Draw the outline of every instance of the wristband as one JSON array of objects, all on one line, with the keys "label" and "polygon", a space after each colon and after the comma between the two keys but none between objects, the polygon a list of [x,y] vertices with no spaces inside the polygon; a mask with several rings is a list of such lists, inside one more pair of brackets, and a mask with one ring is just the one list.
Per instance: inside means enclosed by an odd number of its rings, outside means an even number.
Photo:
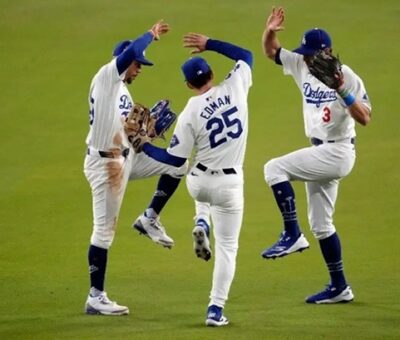
[{"label": "wristband", "polygon": [[355,97],[351,94],[349,90],[344,88],[343,90],[338,91],[339,94],[344,101],[347,106],[351,106],[355,101]]},{"label": "wristband", "polygon": [[342,97],[342,98],[347,106],[351,106],[355,101],[355,97],[351,94],[348,94],[346,97]]}]

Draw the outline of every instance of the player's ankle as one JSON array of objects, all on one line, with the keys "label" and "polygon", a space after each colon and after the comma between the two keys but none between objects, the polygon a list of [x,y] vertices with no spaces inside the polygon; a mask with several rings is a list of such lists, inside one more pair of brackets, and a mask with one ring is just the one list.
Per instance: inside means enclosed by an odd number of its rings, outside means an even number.
[{"label": "player's ankle", "polygon": [[155,212],[153,208],[150,208],[146,209],[144,215],[146,216],[144,217],[153,218],[157,218],[158,214]]}]

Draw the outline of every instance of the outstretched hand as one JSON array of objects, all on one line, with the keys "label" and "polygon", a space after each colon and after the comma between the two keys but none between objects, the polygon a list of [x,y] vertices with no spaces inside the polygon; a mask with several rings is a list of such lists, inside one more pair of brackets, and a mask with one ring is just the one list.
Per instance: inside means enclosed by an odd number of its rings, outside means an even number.
[{"label": "outstretched hand", "polygon": [[206,44],[208,39],[210,39],[206,36],[201,34],[195,33],[187,33],[183,38],[184,47],[189,48],[193,48],[190,52],[191,54],[195,54],[203,52],[206,48]]},{"label": "outstretched hand", "polygon": [[169,24],[164,22],[163,19],[161,19],[153,25],[151,29],[149,31],[153,34],[154,40],[158,40],[160,39],[160,35],[167,33],[170,29],[170,28]]},{"label": "outstretched hand", "polygon": [[268,18],[266,22],[266,29],[275,32],[284,30],[284,28],[282,25],[284,21],[284,12],[283,7],[279,7],[279,8],[272,7],[272,11]]}]

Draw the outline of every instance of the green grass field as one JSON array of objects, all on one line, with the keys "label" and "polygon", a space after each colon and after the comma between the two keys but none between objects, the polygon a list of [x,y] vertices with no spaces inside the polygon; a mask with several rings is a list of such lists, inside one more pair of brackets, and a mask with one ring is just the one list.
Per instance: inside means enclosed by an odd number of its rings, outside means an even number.
[{"label": "green grass field", "polygon": [[[0,0],[2,16],[0,23],[0,114],[1,158],[4,163],[0,168],[0,339],[400,339],[400,211],[399,207],[400,153],[398,71],[396,67],[400,58],[400,2],[396,0],[380,2],[369,0],[338,1],[286,0],[280,3],[254,0],[153,1],[59,0]],[[253,81],[250,97],[250,125],[245,170],[245,210],[236,275],[226,308],[231,325],[222,329],[208,329],[203,325],[211,282],[212,264],[198,260],[193,254],[191,236],[194,207],[183,182],[161,217],[176,245],[170,252],[131,231],[130,224],[146,206],[154,190],[157,178],[133,182],[129,185],[121,211],[117,235],[110,254],[106,286],[111,298],[129,306],[132,313],[126,317],[89,317],[82,312],[88,290],[87,251],[92,219],[90,190],[82,171],[88,122],[87,94],[91,78],[100,66],[109,60],[113,46],[119,40],[139,36],[161,17],[172,25],[172,32],[149,48],[147,55],[157,66],[146,69],[130,88],[135,101],[149,104],[163,97],[170,98],[176,111],[182,110],[191,93],[184,85],[179,65],[189,56],[181,41],[183,34],[193,31],[236,43],[252,50],[255,58]],[[260,252],[277,239],[281,227],[280,216],[272,196],[263,179],[263,165],[269,159],[308,144],[303,131],[300,95],[292,79],[283,76],[281,70],[263,56],[260,41],[265,19],[272,5],[284,5],[286,10],[286,30],[280,34],[281,43],[288,48],[296,48],[305,29],[320,26],[331,32],[336,52],[363,78],[373,105],[373,119],[368,127],[358,126],[357,161],[352,174],[342,181],[336,212],[336,225],[341,236],[346,273],[357,299],[349,305],[311,306],[304,303],[305,296],[320,290],[329,280],[317,243],[308,230],[304,186],[296,182],[299,217],[305,233],[312,245],[309,251],[272,262],[262,261]],[[205,53],[219,82],[233,64],[217,54]]]}]

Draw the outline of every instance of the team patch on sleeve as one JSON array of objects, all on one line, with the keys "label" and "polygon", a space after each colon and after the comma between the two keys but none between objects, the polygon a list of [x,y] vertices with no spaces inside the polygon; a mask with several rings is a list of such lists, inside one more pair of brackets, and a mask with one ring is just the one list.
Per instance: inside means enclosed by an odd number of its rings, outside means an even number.
[{"label": "team patch on sleeve", "polygon": [[226,76],[225,80],[229,79],[232,75],[232,72],[236,72],[236,69],[237,71],[240,67],[240,64],[237,63],[232,71]]},{"label": "team patch on sleeve", "polygon": [[175,134],[174,134],[171,139],[170,144],[170,148],[172,148],[178,145],[179,144],[180,144],[179,140]]}]

